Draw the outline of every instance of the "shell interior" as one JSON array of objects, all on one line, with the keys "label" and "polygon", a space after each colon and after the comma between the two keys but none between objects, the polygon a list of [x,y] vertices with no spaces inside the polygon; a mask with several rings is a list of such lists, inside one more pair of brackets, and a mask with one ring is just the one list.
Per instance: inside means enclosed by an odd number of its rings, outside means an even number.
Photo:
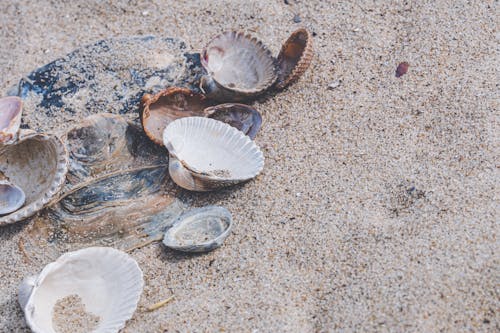
[{"label": "shell interior", "polygon": [[156,145],[149,140],[140,128],[117,115],[102,114],[89,117],[69,131],[66,137],[66,144],[70,153],[70,167],[64,192],[57,200],[37,217],[21,240],[21,244],[30,257],[38,257],[39,252],[46,256],[55,257],[62,252],[89,245],[110,246],[125,250],[133,248],[161,236],[186,207],[176,198],[168,176],[168,154],[165,148]]},{"label": "shell interior", "polygon": [[244,104],[230,103],[218,105],[207,109],[208,113],[210,113],[209,118],[215,119],[224,122],[248,135],[251,139],[255,138],[262,124],[262,118],[259,112],[254,108]]},{"label": "shell interior", "polygon": [[43,208],[60,190],[64,183],[67,170],[68,156],[63,144],[56,136],[37,133],[32,133],[24,135],[23,131],[19,140],[14,144],[4,146],[0,148],[0,174],[7,178],[9,182],[21,188],[26,197],[24,206],[8,215],[0,216],[0,225],[12,223],[22,220],[34,214]]},{"label": "shell interior", "polygon": [[99,318],[98,326],[91,332],[98,333],[118,332],[132,316],[137,306],[143,287],[143,275],[135,260],[125,253],[111,248],[99,247],[92,247],[73,252],[67,253],[54,262],[46,266],[34,281],[22,284],[20,288],[20,303],[26,303],[23,309],[25,314],[27,323],[33,331],[42,333],[54,332],[54,307],[59,300],[71,295],[75,295],[82,299],[86,311]]},{"label": "shell interior", "polygon": [[17,210],[24,204],[25,200],[25,195],[21,188],[11,184],[0,184],[0,215],[9,214]]},{"label": "shell interior", "polygon": [[212,178],[248,180],[254,177],[263,169],[264,161],[263,154],[251,139],[236,129],[224,123],[213,119],[197,117],[189,117],[176,120],[166,128],[163,135],[165,144],[169,151],[173,155],[192,171]]},{"label": "shell interior", "polygon": [[227,32],[218,36],[212,40],[203,52],[201,62],[209,74],[221,85],[232,90],[250,92],[260,92],[273,84],[276,78],[274,65],[274,61],[269,50],[259,41],[255,38],[240,32]]},{"label": "shell interior", "polygon": [[8,141],[14,137],[19,129],[21,121],[22,111],[22,102],[20,98],[15,96],[0,98],[0,144],[4,143]]},{"label": "shell interior", "polygon": [[291,35],[283,45],[277,59],[278,69],[278,77],[277,84],[278,88],[283,88],[299,79],[300,77],[306,70],[310,64],[312,57],[312,38],[309,32],[305,29],[299,29],[291,34]]},{"label": "shell interior", "polygon": [[204,109],[210,105],[203,95],[195,93],[185,88],[172,87],[167,89],[148,99],[145,102],[143,111],[141,115],[141,119],[144,130],[150,139],[157,144],[163,144],[162,136],[163,131],[170,122],[179,118],[191,116],[205,116]]},{"label": "shell interior", "polygon": [[230,232],[232,225],[232,218],[230,213],[224,207],[210,206],[199,208],[190,210],[181,215],[174,223],[172,227],[166,233],[163,242],[166,246],[176,250],[187,252],[201,252],[208,251],[220,246]]}]

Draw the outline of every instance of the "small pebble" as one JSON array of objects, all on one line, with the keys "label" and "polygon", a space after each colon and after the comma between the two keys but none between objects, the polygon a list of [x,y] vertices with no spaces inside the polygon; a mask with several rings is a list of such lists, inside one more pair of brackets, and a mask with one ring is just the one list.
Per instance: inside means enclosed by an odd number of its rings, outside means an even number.
[{"label": "small pebble", "polygon": [[333,82],[328,85],[328,89],[331,90],[333,90],[340,86],[341,82],[340,80],[337,80]]},{"label": "small pebble", "polygon": [[293,22],[296,23],[300,23],[301,21],[301,19],[299,15],[297,14],[296,14],[293,19]]},{"label": "small pebble", "polygon": [[395,76],[398,77],[398,78],[407,73],[409,66],[410,65],[406,62],[403,62],[399,64],[396,70],[396,72]]}]

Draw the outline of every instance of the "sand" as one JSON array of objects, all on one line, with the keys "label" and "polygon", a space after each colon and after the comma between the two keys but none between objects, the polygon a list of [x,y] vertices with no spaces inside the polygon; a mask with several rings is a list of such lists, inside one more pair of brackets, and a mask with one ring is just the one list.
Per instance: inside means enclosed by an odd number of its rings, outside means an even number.
[{"label": "sand", "polygon": [[[30,71],[82,45],[107,37],[149,34],[181,37],[192,50],[200,49],[213,35],[228,29],[244,29],[260,36],[276,55],[282,42],[294,29],[303,26],[314,32],[316,55],[309,71],[297,84],[273,98],[253,104],[263,114],[263,127],[256,139],[266,158],[265,170],[256,180],[235,188],[207,194],[184,193],[184,199],[194,206],[213,204],[226,206],[235,218],[233,231],[221,248],[205,255],[182,255],[155,244],[132,252],[144,272],[145,288],[138,310],[122,332],[324,332],[328,331],[399,332],[490,332],[499,330],[498,187],[499,134],[498,117],[498,1],[388,1],[384,2],[264,1],[162,1],[128,1],[108,3],[103,1],[65,2],[3,1],[0,5],[0,88],[4,93]],[[28,225],[22,223],[0,229],[0,332],[28,332],[17,299],[17,286],[23,277],[39,272],[44,265],[26,263],[16,244]],[[157,310],[147,313],[146,308],[175,294],[175,299]],[[398,65],[406,60],[409,72],[398,78],[394,75]]]}]

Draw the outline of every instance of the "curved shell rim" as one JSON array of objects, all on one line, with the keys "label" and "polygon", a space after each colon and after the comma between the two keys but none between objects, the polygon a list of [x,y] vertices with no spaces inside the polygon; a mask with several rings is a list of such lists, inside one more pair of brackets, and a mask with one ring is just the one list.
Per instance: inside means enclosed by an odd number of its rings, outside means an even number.
[{"label": "curved shell rim", "polygon": [[181,87],[173,86],[174,87],[169,87],[153,95],[149,94],[144,94],[141,100],[142,108],[140,114],[140,119],[142,127],[144,131],[150,140],[159,145],[163,145],[163,140],[159,140],[157,137],[153,136],[151,132],[146,128],[145,123],[150,117],[150,109],[151,104],[155,103],[162,97],[171,95],[176,93],[180,93],[189,96],[195,96],[200,97],[200,101],[206,101],[207,99],[205,95],[195,92],[185,87]]},{"label": "curved shell rim", "polygon": [[56,135],[43,133],[30,132],[23,136],[23,132],[21,132],[18,141],[10,146],[15,146],[15,145],[31,139],[40,140],[53,140],[56,151],[56,156],[58,156],[57,165],[53,183],[49,189],[38,199],[26,206],[21,207],[20,209],[4,216],[0,217],[0,226],[11,224],[24,220],[32,216],[45,207],[61,190],[65,183],[69,160],[68,153],[64,143]]},{"label": "curved shell rim", "polygon": [[[190,248],[195,247],[201,247],[208,246],[215,243],[216,244],[225,240],[231,231],[233,225],[233,221],[231,213],[225,208],[221,206],[211,205],[207,206],[194,208],[185,212],[175,219],[171,227],[165,232],[165,236],[163,240],[163,244],[168,247],[175,250],[180,251],[184,251]],[[208,241],[200,243],[189,245],[183,245],[178,243],[172,235],[175,231],[179,230],[185,220],[186,219],[192,216],[211,212],[219,212],[228,223],[228,225],[226,229],[216,237]],[[193,252],[191,251],[185,251],[188,252]]]},{"label": "curved shell rim", "polygon": [[[76,257],[83,254],[90,254],[86,252],[100,252],[105,251],[114,252],[115,254],[120,256],[125,260],[139,272],[140,281],[138,288],[140,291],[134,300],[136,309],[144,286],[144,278],[143,273],[135,259],[126,253],[110,247],[89,247],[65,253],[53,262],[46,265],[34,280],[34,284],[25,305],[23,309],[28,326],[36,333],[45,333],[41,330],[30,320],[32,316],[29,316],[28,309],[35,294],[36,290],[54,268],[62,267],[62,266]],[[125,326],[126,321],[130,319],[135,311],[135,308],[134,310],[128,319],[126,319],[120,327],[116,327],[118,331]]]},{"label": "curved shell rim", "polygon": [[[194,173],[200,178],[209,180],[228,181],[236,181],[241,182],[249,180],[260,174],[263,169],[265,159],[262,152],[257,144],[249,137],[239,130],[223,122],[211,118],[199,117],[184,117],[176,120],[170,123],[165,129],[163,133],[163,139],[165,147],[168,149],[170,155],[179,161],[185,168]],[[242,139],[250,143],[257,152],[258,158],[259,159],[258,166],[254,172],[242,178],[226,178],[213,175],[207,175],[201,170],[197,170],[181,159],[179,157],[175,152],[175,147],[173,147],[167,135],[169,127],[172,127],[172,124],[180,122],[186,122],[193,118],[203,122],[215,122],[221,128],[227,127],[226,129],[233,132],[240,140]],[[173,148],[169,150],[169,146]]]},{"label": "curved shell rim", "polygon": [[[213,38],[210,41],[203,49],[200,55],[200,61],[208,76],[218,85],[229,91],[251,95],[263,93],[273,86],[277,80],[278,77],[276,67],[276,61],[271,52],[264,44],[261,40],[249,33],[243,31],[235,30],[227,30],[217,35]],[[239,88],[229,87],[219,82],[214,76],[210,74],[207,67],[207,63],[204,56],[207,49],[213,41],[224,35],[233,34],[233,33],[251,41],[258,47],[262,49],[266,55],[272,60],[273,66],[272,75],[270,79],[266,81],[264,85],[259,88],[247,89],[243,89]]]},{"label": "curved shell rim", "polygon": [[300,33],[304,33],[307,37],[307,41],[302,53],[299,59],[291,72],[284,76],[281,82],[279,73],[276,82],[276,88],[283,89],[295,82],[302,76],[310,65],[313,55],[313,41],[311,33],[305,28],[299,28],[293,32],[287,39],[283,45],[277,58],[276,59],[277,66],[279,69],[279,61],[286,47],[290,41],[293,37]]}]

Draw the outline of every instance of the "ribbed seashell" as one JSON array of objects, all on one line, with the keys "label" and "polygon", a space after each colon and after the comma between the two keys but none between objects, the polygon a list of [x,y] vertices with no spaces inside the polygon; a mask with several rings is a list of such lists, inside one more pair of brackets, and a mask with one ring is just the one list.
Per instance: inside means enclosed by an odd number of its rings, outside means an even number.
[{"label": "ribbed seashell", "polygon": [[211,98],[224,102],[240,101],[249,98],[253,97],[263,92],[273,85],[276,80],[276,73],[275,62],[270,51],[256,38],[241,32],[226,32],[214,38],[203,51],[201,55],[201,62],[208,74],[200,79],[200,89]]},{"label": "ribbed seashell", "polygon": [[25,195],[23,190],[17,186],[9,182],[0,180],[0,216],[4,215],[9,214],[17,210],[24,204],[25,200]]},{"label": "ribbed seashell", "polygon": [[210,115],[207,117],[224,122],[241,131],[252,139],[255,138],[262,124],[262,118],[259,112],[252,107],[244,104],[230,103],[226,103],[208,108],[205,111]]},{"label": "ribbed seashell", "polygon": [[19,97],[15,96],[0,98],[0,145],[5,144],[11,143],[15,141],[21,122],[22,112],[22,101]]},{"label": "ribbed seashell", "polygon": [[142,99],[143,107],[141,118],[142,125],[147,136],[154,142],[160,145],[164,144],[162,139],[163,131],[170,122],[179,118],[191,116],[206,116],[205,108],[210,106],[204,95],[195,93],[186,88],[174,87],[170,87],[154,95],[145,94]]},{"label": "ribbed seashell", "polygon": [[[78,296],[84,305],[86,312],[98,317],[98,322],[92,333],[109,333],[118,332],[132,316],[136,309],[144,285],[142,272],[135,260],[125,253],[112,248],[102,247],[90,247],[62,255],[54,262],[47,265],[38,276],[26,278],[19,287],[19,302],[25,314],[26,322],[34,333],[55,333],[53,313],[56,302],[69,296]],[[76,314],[72,314],[73,319]]]},{"label": "ribbed seashell", "polygon": [[168,152],[164,146],[159,146],[150,141],[140,126],[125,120],[122,116],[110,114],[97,114],[86,118],[69,130],[63,138],[69,153],[69,169],[64,190],[33,222],[21,238],[21,244],[30,257],[37,257],[37,252],[42,252],[45,256],[49,256],[49,250],[54,250],[50,257],[54,259],[63,251],[71,250],[85,246],[110,246],[124,250],[136,247],[143,243],[163,236],[165,230],[184,209],[183,205],[172,192],[173,185],[168,174]]},{"label": "ribbed seashell", "polygon": [[229,234],[232,227],[232,217],[229,211],[223,207],[213,206],[206,206],[208,207],[197,208],[187,211],[177,218],[173,225],[165,234],[163,242],[166,246],[172,249],[185,252],[207,252],[221,246],[223,242]]},{"label": "ribbed seashell", "polygon": [[170,153],[169,170],[170,175],[176,184],[186,189],[194,191],[208,191],[232,185],[252,179],[260,173],[264,165],[264,157],[257,145],[247,136],[235,128],[214,119],[198,117],[189,117],[179,119],[171,123],[165,130],[163,134],[164,143]]},{"label": "ribbed seashell", "polygon": [[310,65],[313,55],[313,46],[312,37],[308,30],[301,28],[292,33],[283,45],[277,59],[278,73],[278,78],[276,82],[276,88],[282,89],[295,82],[301,77]]},{"label": "ribbed seashell", "polygon": [[0,217],[0,225],[10,224],[28,218],[43,208],[60,190],[64,183],[68,167],[68,155],[63,143],[55,135],[36,133],[32,131],[21,131],[18,140],[13,144],[0,146],[0,173],[11,183],[20,187],[26,196],[25,203],[23,207],[9,214]]}]

